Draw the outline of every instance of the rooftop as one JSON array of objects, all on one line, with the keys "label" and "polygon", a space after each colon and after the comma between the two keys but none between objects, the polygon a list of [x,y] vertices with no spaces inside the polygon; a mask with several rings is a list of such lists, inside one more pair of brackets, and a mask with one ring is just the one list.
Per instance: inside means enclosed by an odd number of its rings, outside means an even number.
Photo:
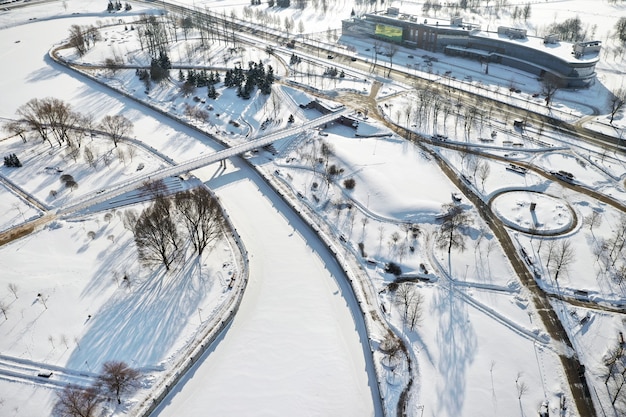
[{"label": "rooftop", "polygon": [[447,19],[439,18],[426,18],[388,10],[367,14],[373,16],[379,16],[403,22],[410,22],[416,24],[423,25],[435,28],[444,28],[468,32],[471,36],[482,37],[519,45],[538,50],[556,56],[568,63],[590,63],[599,61],[599,52],[590,52],[578,57],[573,54],[574,43],[562,41],[558,41],[549,43],[544,43],[544,37],[538,37],[528,36],[521,38],[513,38],[506,35],[495,32],[481,30],[480,26],[475,24],[463,22],[460,18],[451,18]]},{"label": "rooftop", "polygon": [[472,36],[482,37],[520,45],[538,50],[558,57],[569,63],[586,63],[597,62],[599,59],[599,52],[594,52],[588,53],[577,58],[573,53],[573,46],[576,44],[569,42],[559,41],[552,43],[544,43],[544,38],[529,36],[522,38],[514,39],[496,32],[490,32],[479,30],[470,32]]}]

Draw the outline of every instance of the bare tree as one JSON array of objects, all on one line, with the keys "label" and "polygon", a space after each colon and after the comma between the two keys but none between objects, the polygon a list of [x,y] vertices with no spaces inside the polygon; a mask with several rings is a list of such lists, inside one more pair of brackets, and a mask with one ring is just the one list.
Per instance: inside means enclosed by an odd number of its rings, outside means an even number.
[{"label": "bare tree", "polygon": [[386,365],[393,366],[393,363],[401,351],[400,340],[396,336],[389,332],[385,337],[380,343],[379,348],[383,354],[385,354],[386,361]]},{"label": "bare tree", "polygon": [[185,224],[189,235],[195,250],[199,256],[203,253],[204,249],[213,242],[218,239],[220,232],[221,218],[221,214],[217,200],[212,196],[206,188],[199,187],[192,190],[177,193],[175,197],[175,205]]},{"label": "bare tree", "polygon": [[618,369],[622,359],[624,355],[624,349],[621,343],[617,342],[616,345],[610,348],[605,355],[603,360],[606,367],[607,367],[606,376],[604,381],[605,385],[608,384],[609,380],[620,371]]},{"label": "bare tree", "polygon": [[42,114],[42,106],[39,99],[35,98],[30,100],[26,103],[17,109],[16,113],[30,129],[38,133],[43,141],[48,141],[52,148],[52,144],[49,140],[48,133],[48,129],[44,121]]},{"label": "bare tree", "polygon": [[101,130],[110,136],[114,143],[116,148],[118,143],[122,137],[127,135],[131,133],[133,129],[133,123],[123,115],[106,115],[102,120],[99,126]]},{"label": "bare tree", "polygon": [[408,325],[411,330],[414,330],[419,323],[423,314],[423,306],[424,296],[410,283],[406,282],[399,285],[395,292],[395,302],[402,310],[404,323]]},{"label": "bare tree", "polygon": [[612,124],[615,116],[624,106],[626,103],[626,88],[620,88],[612,93],[609,99],[610,111],[610,124]]},{"label": "bare tree", "polygon": [[69,44],[71,47],[75,48],[79,56],[85,55],[88,49],[88,43],[86,39],[86,36],[84,32],[82,27],[78,25],[73,25],[70,27]]},{"label": "bare tree", "polygon": [[0,301],[0,311],[4,316],[6,321],[7,320],[8,320],[7,312],[10,310],[10,305],[2,301]]},{"label": "bare tree", "polygon": [[83,155],[88,165],[95,169],[97,166],[97,160],[95,155],[91,148],[88,146],[86,146],[83,151]]},{"label": "bare tree", "polygon": [[416,291],[416,294],[411,305],[409,306],[409,310],[407,316],[407,323],[410,329],[414,330],[421,321],[423,316],[423,310],[424,296],[420,293]]},{"label": "bare tree", "polygon": [[42,302],[43,306],[44,304],[45,309],[47,309],[47,305],[46,300],[47,302],[47,297],[45,297],[42,293],[38,293],[37,295],[37,299]]},{"label": "bare tree", "polygon": [[553,259],[557,244],[556,240],[552,239],[551,239],[547,241],[547,245],[545,247],[543,251],[543,256],[547,257],[546,262],[546,267],[549,271],[551,267],[551,263]]},{"label": "bare tree", "polygon": [[473,223],[472,217],[459,206],[449,203],[451,204],[444,204],[442,207],[444,214],[439,234],[436,239],[436,245],[441,249],[447,248],[448,254],[450,254],[452,248],[456,248],[462,251],[466,248],[464,236],[462,232],[463,228],[467,227]]},{"label": "bare tree", "polygon": [[167,186],[163,180],[159,179],[160,180],[148,181],[144,182],[141,188],[142,192],[145,192],[149,194],[154,198],[163,197],[167,189]]},{"label": "bare tree", "polygon": [[60,339],[61,343],[62,343],[66,346],[66,350],[69,349],[67,336],[65,334],[61,334]]},{"label": "bare tree", "polygon": [[71,142],[69,131],[75,128],[80,119],[79,115],[71,110],[71,106],[67,103],[55,98],[48,97],[41,99],[31,99],[25,104],[19,107],[16,112],[27,126],[38,133],[43,140],[49,142],[51,146],[50,133],[57,141],[60,146],[65,141]]},{"label": "bare tree", "polygon": [[289,35],[294,26],[294,22],[293,19],[288,16],[285,16],[284,22],[284,26],[287,33]]},{"label": "bare tree", "polygon": [[362,228],[362,239],[364,238],[365,234],[365,228],[369,222],[369,218],[364,216],[364,217],[361,218]]},{"label": "bare tree", "polygon": [[522,372],[518,372],[515,382],[518,396],[518,400],[522,401],[521,400],[521,398],[528,390],[528,386],[525,382],[520,380],[522,375]]},{"label": "bare tree", "polygon": [[16,299],[18,299],[18,294],[17,296],[18,288],[17,284],[13,283],[9,283],[8,286],[9,291],[13,294]]},{"label": "bare tree", "polygon": [[484,161],[479,165],[478,170],[478,175],[481,181],[481,185],[484,191],[484,183],[489,176],[490,174],[490,166],[488,162]]},{"label": "bare tree", "polygon": [[611,266],[614,266],[616,262],[620,256],[624,256],[624,250],[623,250],[626,245],[626,215],[622,215],[620,219],[620,223],[614,228],[613,232],[613,236],[609,239],[607,243],[611,246],[609,254],[608,253],[609,258],[612,262]]},{"label": "bare tree", "polygon": [[138,219],[135,225],[134,230],[135,241],[139,252],[139,259],[146,264],[162,263],[168,271],[180,253],[181,240],[172,213],[170,201],[158,196],[153,205],[144,210]]},{"label": "bare tree", "polygon": [[136,156],[137,151],[134,145],[129,145],[127,149],[127,153],[132,163],[134,156]]},{"label": "bare tree", "polygon": [[543,79],[541,83],[542,87],[541,91],[545,98],[545,102],[547,107],[549,107],[555,94],[560,88],[558,81],[554,75],[546,74]]},{"label": "bare tree", "polygon": [[134,231],[138,218],[137,214],[135,210],[129,209],[125,211],[124,211],[122,215],[122,220],[124,228],[125,228],[130,231]]},{"label": "bare tree", "polygon": [[397,44],[389,43],[391,44],[387,44],[385,48],[385,52],[386,56],[388,56],[390,60],[390,66],[387,73],[387,77],[389,77],[392,69],[393,63],[393,58],[394,56],[397,52],[399,48]]},{"label": "bare tree", "polygon": [[585,216],[583,220],[583,225],[588,225],[593,236],[593,228],[598,226],[601,224],[602,220],[601,214],[598,210],[593,210],[591,214],[589,216]]},{"label": "bare tree", "polygon": [[81,117],[71,109],[71,105],[59,99],[47,97],[41,100],[42,108],[42,115],[44,118],[59,146],[66,142],[71,147],[73,146],[72,137],[69,133],[77,127]]},{"label": "bare tree", "polygon": [[374,52],[374,60],[372,64],[371,70],[374,71],[376,70],[378,56],[381,52],[383,48],[383,43],[380,41],[374,41],[373,48],[372,48]]},{"label": "bare tree", "polygon": [[105,391],[116,396],[119,405],[121,402],[121,395],[128,391],[129,391],[138,386],[140,375],[139,371],[129,367],[125,362],[119,361],[109,361],[104,363],[101,374],[98,378]]},{"label": "bare tree", "polygon": [[335,153],[333,145],[325,141],[322,141],[320,149],[321,154],[324,159],[325,165],[325,169],[328,170],[328,165],[330,156],[331,156]]},{"label": "bare tree", "polygon": [[16,135],[20,137],[25,144],[27,140],[26,135],[30,127],[24,122],[20,120],[10,120],[5,123],[3,127],[8,133],[12,135]]},{"label": "bare tree", "polygon": [[617,283],[621,285],[626,279],[626,265],[622,265],[614,269],[613,276],[613,280]]},{"label": "bare tree", "polygon": [[606,376],[604,380],[606,386],[613,406],[617,402],[623,403],[626,402],[626,391],[622,391],[626,383],[626,358],[624,354],[623,342],[617,341],[617,343],[608,350],[603,359],[606,368]]},{"label": "bare tree", "polygon": [[575,259],[575,252],[570,240],[562,240],[558,241],[553,255],[554,263],[549,268],[554,275],[554,279],[557,280],[559,275],[562,271],[566,271],[569,266]]},{"label": "bare tree", "polygon": [[97,387],[84,388],[69,384],[63,390],[57,393],[58,399],[54,407],[55,414],[65,417],[96,417],[99,406],[103,399],[99,394]]}]

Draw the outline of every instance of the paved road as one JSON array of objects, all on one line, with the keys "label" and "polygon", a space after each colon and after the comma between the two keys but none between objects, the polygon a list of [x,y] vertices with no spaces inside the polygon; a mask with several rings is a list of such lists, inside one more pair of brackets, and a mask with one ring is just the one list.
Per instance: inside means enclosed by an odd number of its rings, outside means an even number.
[{"label": "paved road", "polygon": [[532,301],[547,332],[553,340],[556,346],[562,345],[562,352],[559,356],[569,382],[571,391],[579,413],[584,416],[592,417],[596,415],[584,374],[579,361],[566,332],[558,316],[552,307],[549,298],[537,284],[534,278],[518,254],[518,250],[505,227],[499,219],[492,211],[489,205],[482,200],[466,183],[459,178],[457,174],[438,154],[423,147],[437,161],[443,172],[447,175],[451,182],[455,184],[473,204],[477,208],[478,212],[497,238],[521,282],[530,292],[532,296]]}]

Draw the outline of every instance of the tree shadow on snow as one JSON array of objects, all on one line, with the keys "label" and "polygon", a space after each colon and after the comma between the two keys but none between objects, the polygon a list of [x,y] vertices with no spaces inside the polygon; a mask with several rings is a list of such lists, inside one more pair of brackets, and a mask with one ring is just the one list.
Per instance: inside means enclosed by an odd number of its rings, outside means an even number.
[{"label": "tree shadow on snow", "polygon": [[453,287],[449,288],[442,288],[435,296],[431,307],[434,313],[432,317],[439,317],[436,338],[436,345],[440,350],[435,364],[440,374],[442,379],[437,388],[440,408],[445,408],[436,414],[441,415],[455,416],[462,415],[466,389],[467,369],[474,359],[477,349],[476,335],[474,329],[469,322],[466,303],[454,293]]},{"label": "tree shadow on snow", "polygon": [[157,269],[143,282],[132,288],[130,293],[119,292],[90,319],[90,326],[80,340],[80,346],[73,351],[66,365],[72,369],[83,369],[98,371],[103,363],[110,360],[121,360],[136,368],[154,366],[163,360],[180,336],[190,317],[196,314],[199,303],[203,300],[211,285],[207,277],[212,273],[208,268],[201,271],[198,258],[193,258],[179,269],[166,273],[162,267]]}]

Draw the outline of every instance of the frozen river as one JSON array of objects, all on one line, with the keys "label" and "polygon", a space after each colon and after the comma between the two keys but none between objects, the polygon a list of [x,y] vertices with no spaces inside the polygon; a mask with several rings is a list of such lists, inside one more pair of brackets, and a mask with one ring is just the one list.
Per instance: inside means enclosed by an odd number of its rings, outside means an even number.
[{"label": "frozen river", "polygon": [[[354,305],[352,294],[336,278],[341,272],[316,238],[300,220],[291,214],[289,208],[281,201],[272,197],[262,182],[247,179],[242,171],[226,173],[209,183],[219,196],[243,240],[250,255],[250,280],[239,311],[232,324],[208,353],[196,366],[155,414],[164,417],[187,415],[229,415],[368,416],[377,414],[378,404],[374,402],[371,384],[375,384],[371,366],[367,366],[361,337],[363,329],[360,319],[355,323],[348,304]],[[206,168],[207,177],[213,176],[212,168]]]}]

